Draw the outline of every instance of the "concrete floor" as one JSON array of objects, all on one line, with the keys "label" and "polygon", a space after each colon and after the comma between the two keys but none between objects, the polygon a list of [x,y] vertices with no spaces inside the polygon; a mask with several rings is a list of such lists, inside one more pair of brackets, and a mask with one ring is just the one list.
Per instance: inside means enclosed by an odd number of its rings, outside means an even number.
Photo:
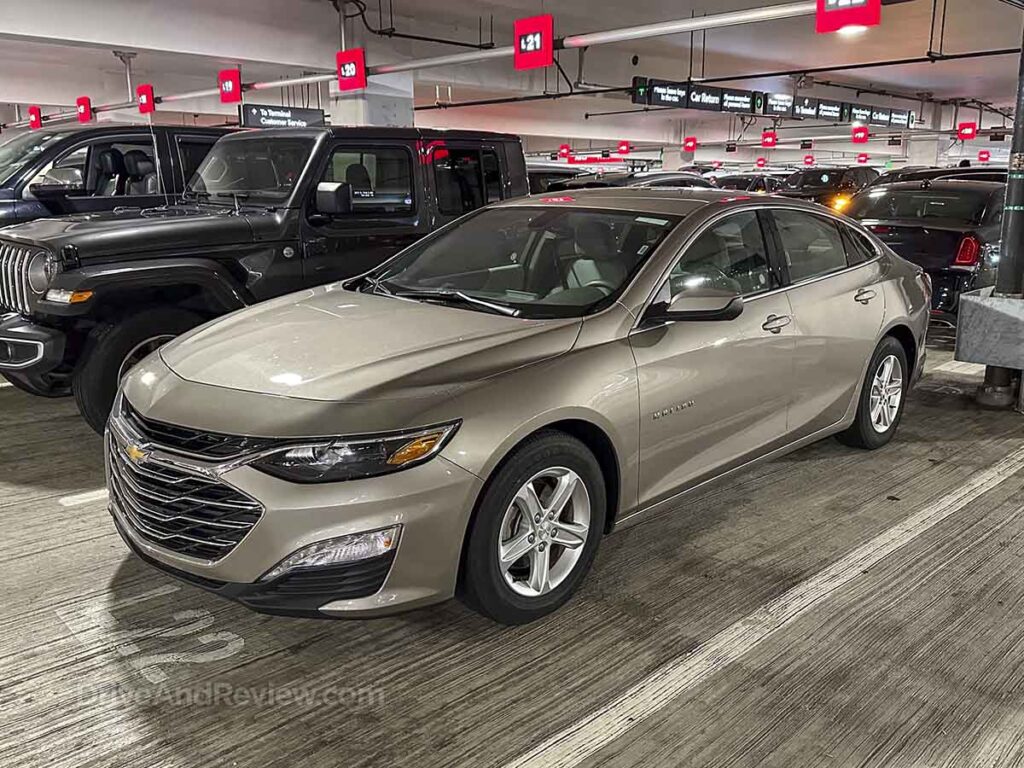
[{"label": "concrete floor", "polygon": [[732,483],[689,500],[684,508],[606,539],[582,593],[557,615],[527,627],[504,629],[452,603],[404,616],[368,622],[323,622],[262,617],[149,569],[127,553],[105,512],[100,442],[77,418],[72,402],[35,400],[9,387],[0,389],[0,738],[0,766],[655,766],[1024,766],[1024,470],[1024,416],[978,410],[969,398],[978,373],[955,363],[941,340],[931,352],[930,373],[913,396],[896,441],[877,453],[857,452],[829,440],[747,473]]}]

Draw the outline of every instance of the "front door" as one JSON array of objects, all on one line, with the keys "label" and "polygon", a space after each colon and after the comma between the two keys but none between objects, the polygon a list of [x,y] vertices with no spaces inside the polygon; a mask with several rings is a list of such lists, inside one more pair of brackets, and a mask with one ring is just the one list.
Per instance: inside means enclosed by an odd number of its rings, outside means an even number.
[{"label": "front door", "polygon": [[879,286],[881,265],[873,252],[875,248],[852,228],[829,216],[800,210],[776,209],[771,213],[791,287],[788,292],[793,310],[795,380],[789,426],[795,437],[807,436],[837,423],[848,412],[858,391],[884,319],[885,309],[883,289]]},{"label": "front door", "polygon": [[770,265],[762,221],[757,212],[749,210],[731,214],[710,225],[683,253],[654,302],[667,302],[684,290],[710,286],[734,291],[745,298],[744,312],[737,318],[725,321],[685,321],[638,328],[630,338],[638,368],[640,403],[640,505],[645,506],[667,498],[682,488],[785,443],[792,378],[793,327],[787,294],[777,291],[779,276]]},{"label": "front door", "polygon": [[333,146],[318,179],[323,182],[345,182],[352,186],[353,206],[349,213],[326,218],[315,211],[315,193],[307,203],[302,225],[302,240],[305,282],[309,285],[318,285],[358,275],[382,263],[426,233],[420,220],[422,185],[415,182],[414,157],[410,147],[403,144],[379,144],[339,142]]}]

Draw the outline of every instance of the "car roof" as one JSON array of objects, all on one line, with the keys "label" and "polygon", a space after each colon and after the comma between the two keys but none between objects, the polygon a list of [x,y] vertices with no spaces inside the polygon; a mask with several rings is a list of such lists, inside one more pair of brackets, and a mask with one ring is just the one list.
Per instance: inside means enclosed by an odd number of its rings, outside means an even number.
[{"label": "car roof", "polygon": [[128,131],[137,131],[141,133],[148,133],[152,130],[159,131],[173,130],[194,133],[220,135],[239,131],[236,126],[219,127],[207,126],[153,125],[138,123],[106,123],[102,125],[80,126],[67,125],[63,126],[51,126],[43,128],[39,133],[46,134],[58,134],[66,138],[88,136],[101,136],[111,134],[122,134]]},{"label": "car roof", "polygon": [[879,184],[871,187],[872,190],[915,191],[929,190],[952,191],[974,190],[993,193],[1005,189],[1006,184],[998,181],[988,181],[963,178],[964,179],[948,179],[905,181]]},{"label": "car roof", "polygon": [[407,128],[360,126],[329,126],[326,127],[252,129],[240,132],[237,137],[242,138],[252,136],[273,136],[309,138],[316,138],[327,135],[337,138],[375,139],[380,138],[390,139],[431,140],[495,140],[521,142],[517,135],[482,131]]},{"label": "car roof", "polygon": [[714,203],[753,202],[761,206],[770,201],[776,201],[788,207],[805,207],[809,210],[822,211],[821,206],[791,199],[768,196],[749,197],[736,195],[735,191],[722,190],[710,188],[618,187],[574,189],[512,199],[498,204],[503,207],[525,207],[541,205],[563,205],[570,207],[684,216]]}]

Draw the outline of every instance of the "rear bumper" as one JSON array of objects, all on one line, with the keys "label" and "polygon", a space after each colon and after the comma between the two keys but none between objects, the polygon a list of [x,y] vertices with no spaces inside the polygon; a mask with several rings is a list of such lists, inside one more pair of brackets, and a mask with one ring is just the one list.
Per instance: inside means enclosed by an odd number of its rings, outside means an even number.
[{"label": "rear bumper", "polygon": [[66,335],[57,329],[37,325],[19,315],[9,315],[0,322],[0,372],[10,379],[15,379],[27,390],[46,396],[54,394],[52,382],[46,376],[61,365],[64,357],[66,342]]}]

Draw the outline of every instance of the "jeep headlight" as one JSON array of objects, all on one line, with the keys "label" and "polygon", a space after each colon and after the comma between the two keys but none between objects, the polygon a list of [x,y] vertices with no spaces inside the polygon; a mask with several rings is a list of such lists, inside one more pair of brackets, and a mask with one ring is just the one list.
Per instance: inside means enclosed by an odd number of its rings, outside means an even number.
[{"label": "jeep headlight", "polygon": [[61,263],[59,259],[51,254],[40,252],[33,256],[28,264],[27,276],[29,288],[35,294],[40,296],[46,293],[47,289],[55,276],[60,271]]},{"label": "jeep headlight", "polygon": [[386,475],[424,463],[438,454],[456,432],[460,421],[447,424],[397,433],[390,433],[363,437],[339,438],[327,441],[299,443],[281,449],[252,462],[253,467],[280,479],[298,483],[320,483],[335,482]]}]

